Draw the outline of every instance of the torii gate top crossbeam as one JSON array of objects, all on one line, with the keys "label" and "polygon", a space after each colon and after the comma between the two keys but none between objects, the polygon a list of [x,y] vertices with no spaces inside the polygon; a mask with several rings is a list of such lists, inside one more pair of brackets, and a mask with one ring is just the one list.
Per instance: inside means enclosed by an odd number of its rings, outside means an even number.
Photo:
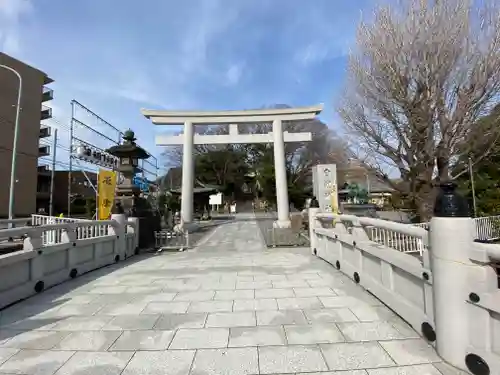
[{"label": "torii gate top crossbeam", "polygon": [[153,124],[160,125],[182,125],[186,123],[214,125],[219,124],[228,124],[270,122],[275,120],[290,121],[312,119],[322,111],[323,105],[315,105],[317,106],[290,108],[268,109],[244,110],[216,111],[172,111],[152,110],[142,109],[141,112],[145,117],[151,120]]}]

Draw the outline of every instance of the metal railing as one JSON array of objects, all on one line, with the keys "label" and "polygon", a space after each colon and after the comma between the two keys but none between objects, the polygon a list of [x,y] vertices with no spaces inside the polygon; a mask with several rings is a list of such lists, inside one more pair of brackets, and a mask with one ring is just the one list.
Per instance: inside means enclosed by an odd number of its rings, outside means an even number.
[{"label": "metal railing", "polygon": [[486,240],[491,241],[495,240],[500,239],[500,214],[495,216],[483,217],[474,218],[475,227],[476,235],[476,239],[481,240]]},{"label": "metal railing", "polygon": [[173,230],[163,230],[161,231],[155,231],[155,248],[158,250],[183,250],[189,248],[189,234],[187,230],[182,232],[178,232]]},{"label": "metal railing", "polygon": [[[479,240],[488,241],[492,241],[500,239],[500,215],[494,215],[496,216],[478,217],[473,219],[475,227],[475,239]],[[429,222],[426,223],[410,224],[414,226],[423,228],[427,230],[429,229]]]}]

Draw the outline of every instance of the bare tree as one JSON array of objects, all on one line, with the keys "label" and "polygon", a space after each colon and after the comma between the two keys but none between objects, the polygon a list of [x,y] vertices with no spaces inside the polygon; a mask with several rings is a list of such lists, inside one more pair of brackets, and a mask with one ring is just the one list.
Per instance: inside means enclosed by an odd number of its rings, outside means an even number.
[{"label": "bare tree", "polygon": [[[478,126],[478,119],[487,114],[499,100],[500,86],[500,12],[498,4],[478,7],[470,0],[407,0],[392,8],[388,6],[377,9],[373,22],[359,24],[357,36],[357,50],[350,53],[346,90],[339,111],[360,159],[378,171],[378,175],[398,191],[410,199],[421,219],[427,219],[430,215],[434,195],[433,182],[453,179],[466,171],[459,171],[453,176],[451,172],[460,155],[466,155],[488,136],[489,143],[477,159],[484,158],[498,139],[499,129]],[[397,183],[388,177],[398,171],[403,183]]]},{"label": "bare tree", "polygon": [[[182,165],[182,157],[183,153],[182,146],[167,146],[165,150],[162,154],[162,156],[170,168],[171,167],[178,167]],[[229,134],[229,129],[227,125],[208,126],[203,126],[195,126],[195,133],[198,134],[208,135],[221,134]],[[194,145],[195,156],[201,154],[206,153],[210,151],[219,151],[228,149],[229,145]]]},{"label": "bare tree", "polygon": [[293,122],[285,125],[286,130],[292,132],[312,132],[312,142],[298,143],[290,143],[285,146],[285,156],[287,164],[287,169],[291,176],[291,183],[297,183],[304,182],[305,179],[311,176],[313,166],[319,164],[335,164],[340,168],[347,165],[348,161],[352,154],[347,144],[331,129],[321,121],[314,119],[314,120],[299,122]]}]

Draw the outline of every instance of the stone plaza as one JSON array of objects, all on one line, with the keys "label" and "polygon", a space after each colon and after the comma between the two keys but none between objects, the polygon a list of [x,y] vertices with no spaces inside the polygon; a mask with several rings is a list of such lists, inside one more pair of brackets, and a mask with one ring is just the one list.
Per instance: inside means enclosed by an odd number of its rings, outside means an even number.
[{"label": "stone plaza", "polygon": [[326,262],[312,255],[309,248],[266,249],[254,215],[242,214],[207,234],[194,249],[183,252],[165,252],[158,255],[143,254],[113,265],[91,272],[52,288],[2,311],[0,317],[0,374],[56,375],[129,375],[288,374],[315,373],[347,375],[448,375],[460,373],[443,363],[432,348],[408,325],[378,300]]}]

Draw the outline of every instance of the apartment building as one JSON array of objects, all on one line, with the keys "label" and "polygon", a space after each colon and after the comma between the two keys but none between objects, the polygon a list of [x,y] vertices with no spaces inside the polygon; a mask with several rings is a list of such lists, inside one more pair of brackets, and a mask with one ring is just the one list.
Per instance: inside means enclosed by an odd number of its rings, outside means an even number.
[{"label": "apartment building", "polygon": [[[53,91],[47,86],[54,81],[47,74],[10,56],[0,52],[0,65],[8,66],[18,72],[22,79],[22,91],[17,148],[17,159],[14,208],[15,217],[26,217],[37,211],[37,206],[48,208],[50,185],[50,174],[46,166],[39,166],[39,157],[50,155],[50,146],[40,145],[40,138],[50,137],[50,128],[41,125],[41,121],[52,117],[52,110],[43,104],[53,99]],[[4,179],[0,186],[0,218],[7,218],[8,214],[11,166],[17,100],[19,85],[18,77],[12,72],[0,66],[0,127],[2,136],[0,138],[0,175]]]},{"label": "apartment building", "polygon": [[[85,212],[85,200],[88,198],[95,198],[96,194],[94,189],[97,185],[97,173],[87,172],[85,174],[81,171],[72,171],[71,176],[71,197],[72,207],[71,211],[73,217],[73,214],[79,215]],[[60,170],[55,172],[54,183],[54,214],[67,214],[68,210],[68,197],[69,171],[65,170]]]}]

